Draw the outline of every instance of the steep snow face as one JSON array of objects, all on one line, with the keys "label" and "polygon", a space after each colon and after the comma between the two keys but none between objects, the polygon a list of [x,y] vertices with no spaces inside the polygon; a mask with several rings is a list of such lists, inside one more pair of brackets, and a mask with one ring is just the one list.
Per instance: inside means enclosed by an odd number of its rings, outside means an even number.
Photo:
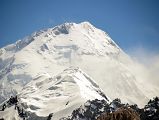
[{"label": "steep snow face", "polygon": [[72,111],[76,108],[83,104],[88,100],[91,100],[96,99],[109,101],[108,99],[100,89],[98,85],[87,75],[78,68],[68,68],[70,69],[66,69],[61,73],[56,76],[53,77],[48,74],[45,73],[35,77],[34,79],[23,88],[19,96],[21,103],[23,103],[24,107],[27,112],[35,113],[37,116],[41,116],[46,117],[51,113],[55,113],[54,114],[53,120],[54,119],[58,120],[60,117],[66,117],[71,114]]},{"label": "steep snow face", "polygon": [[130,58],[126,55],[106,33],[96,28],[88,22],[84,22],[79,24],[73,23],[67,23],[51,28],[34,33],[30,36],[25,38],[24,40],[20,40],[14,44],[5,47],[0,49],[0,102],[4,100],[5,98],[10,96],[10,94],[14,94],[18,91],[29,82],[38,75],[41,75],[41,73],[45,73],[54,76],[70,66],[80,67],[81,69],[92,77],[106,94],[113,99],[119,97],[122,101],[129,102],[142,103],[146,99],[142,99],[150,96],[146,96],[147,92],[143,91],[144,87],[138,84],[139,80],[131,71],[129,67],[134,65]]}]

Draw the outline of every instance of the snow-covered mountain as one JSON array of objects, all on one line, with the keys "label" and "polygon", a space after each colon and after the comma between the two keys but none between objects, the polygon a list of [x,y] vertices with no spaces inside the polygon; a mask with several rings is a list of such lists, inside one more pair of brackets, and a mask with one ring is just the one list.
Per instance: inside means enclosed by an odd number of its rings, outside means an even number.
[{"label": "snow-covered mountain", "polygon": [[[4,101],[8,97],[12,94],[15,94],[23,89],[24,94],[29,94],[26,90],[29,85],[34,84],[36,76],[42,76],[38,79],[50,82],[50,81],[46,75],[48,75],[52,77],[55,76],[65,69],[71,66],[78,67],[94,79],[95,81],[104,92],[108,96],[112,99],[119,97],[123,101],[131,103],[135,103],[142,104],[146,99],[148,97],[145,90],[146,88],[140,84],[137,77],[133,73],[130,68],[134,65],[134,63],[129,56],[124,53],[119,47],[108,35],[108,34],[101,30],[96,28],[88,22],[83,22],[78,24],[74,23],[65,23],[61,25],[34,33],[30,36],[18,41],[15,43],[7,46],[0,49],[0,102]],[[38,93],[38,91],[34,91],[33,87],[29,88],[30,93],[33,89],[33,94]],[[34,100],[30,95],[28,99]],[[81,88],[78,92],[82,92]],[[83,86],[86,85],[82,82]],[[45,88],[44,85],[41,89]],[[49,84],[53,84],[52,82]]]}]

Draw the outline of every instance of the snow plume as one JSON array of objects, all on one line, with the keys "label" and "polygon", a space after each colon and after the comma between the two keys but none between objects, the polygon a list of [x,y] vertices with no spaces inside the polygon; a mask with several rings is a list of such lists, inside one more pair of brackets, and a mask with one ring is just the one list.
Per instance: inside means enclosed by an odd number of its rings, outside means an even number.
[{"label": "snow plume", "polygon": [[145,48],[141,47],[136,47],[138,48],[133,48],[129,53],[136,62],[137,60],[137,65],[133,69],[136,74],[138,74],[138,78],[139,76],[141,80],[142,78],[142,81],[147,83],[153,86],[159,86],[159,74],[158,76],[159,70],[159,51],[158,53],[147,50]]}]

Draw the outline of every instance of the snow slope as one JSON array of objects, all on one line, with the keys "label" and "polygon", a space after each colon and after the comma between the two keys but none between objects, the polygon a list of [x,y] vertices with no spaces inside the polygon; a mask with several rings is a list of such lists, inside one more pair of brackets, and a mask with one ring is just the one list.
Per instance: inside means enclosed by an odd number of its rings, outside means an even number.
[{"label": "snow slope", "polygon": [[156,95],[155,91],[158,89],[156,88],[151,91],[146,90],[149,89],[141,84],[143,84],[133,72],[132,73],[131,67],[134,66],[134,62],[130,59],[108,35],[108,34],[101,30],[96,28],[88,22],[83,22],[78,24],[74,23],[65,23],[61,25],[34,33],[30,36],[18,41],[15,43],[7,46],[0,49],[0,102],[11,95],[19,91],[28,83],[37,76],[45,73],[51,76],[55,76],[65,69],[71,66],[78,67],[82,69],[86,73],[94,79],[99,86],[104,92],[107,95],[112,99],[119,97],[122,101],[132,103],[137,103],[141,105],[147,100],[149,93],[153,93]]},{"label": "snow slope", "polygon": [[20,120],[19,116],[17,112],[14,107],[15,106],[13,106],[9,108],[4,111],[0,111],[0,119],[4,118],[2,119],[6,120]]},{"label": "snow slope", "polygon": [[[99,99],[100,100],[105,100],[109,102],[109,100],[104,94],[99,87],[87,74],[83,72],[78,68],[75,68],[71,67],[67,69],[66,69],[61,73],[56,76],[53,77],[48,74],[45,73],[35,77],[33,80],[24,87],[18,96],[19,96],[20,102],[28,113],[33,113],[40,118],[46,118],[50,113],[54,113],[53,118],[54,120],[58,120],[63,117],[67,117],[67,116],[71,115],[72,111],[77,108],[84,104],[87,100]],[[32,116],[31,114],[30,119],[33,120]]]}]

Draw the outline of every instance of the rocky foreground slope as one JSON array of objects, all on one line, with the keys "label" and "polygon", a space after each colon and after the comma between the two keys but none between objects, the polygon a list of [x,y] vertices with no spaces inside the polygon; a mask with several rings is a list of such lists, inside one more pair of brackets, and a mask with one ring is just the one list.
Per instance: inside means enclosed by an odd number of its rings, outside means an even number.
[{"label": "rocky foreground slope", "polygon": [[[159,118],[159,98],[157,97],[155,97],[147,103],[148,104],[143,107],[145,108],[140,108],[136,105],[138,104],[131,105],[122,103],[120,99],[117,98],[110,102],[106,101],[106,99],[100,100],[96,99],[92,100],[89,100],[83,104],[79,107],[74,109],[71,114],[68,114],[67,118],[65,112],[63,113],[65,114],[59,114],[57,119],[57,115],[55,111],[55,113],[49,113],[51,111],[48,111],[48,115],[49,116],[38,116],[34,113],[28,111],[23,107],[25,107],[23,103],[19,101],[18,100],[18,105],[14,103],[10,104],[10,99],[6,102],[9,103],[6,107],[1,113],[0,111],[1,120],[6,120],[4,119],[11,120],[18,120],[22,119],[31,120],[158,120]],[[68,104],[67,102],[66,106]],[[15,108],[14,106],[15,104]]]}]

